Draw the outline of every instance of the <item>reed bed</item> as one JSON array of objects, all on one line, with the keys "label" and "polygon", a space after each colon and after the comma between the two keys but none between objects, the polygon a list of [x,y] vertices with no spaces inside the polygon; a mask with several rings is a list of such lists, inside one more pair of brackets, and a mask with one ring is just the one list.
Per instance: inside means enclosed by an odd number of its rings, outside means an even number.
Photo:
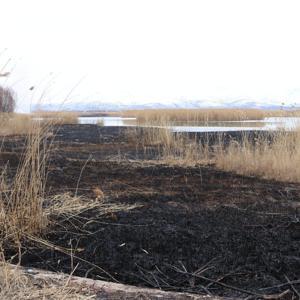
[{"label": "reed bed", "polygon": [[0,113],[0,134],[1,136],[30,134],[31,129],[37,125],[40,126],[46,126],[68,124],[78,124],[78,117],[77,113],[69,112],[60,112],[50,113],[46,113],[21,114],[19,113]]},{"label": "reed bed", "polygon": [[223,109],[157,109],[135,110],[131,110],[123,112],[123,117],[136,117],[139,124],[145,124],[156,125],[164,122],[171,124],[186,123],[186,124],[190,123],[201,124],[209,122],[224,122],[237,121],[258,120],[262,120],[267,117],[300,116],[300,110],[271,110],[249,109]]},{"label": "reed bed", "polygon": [[262,178],[291,182],[300,182],[300,130],[291,132],[283,131],[271,132],[269,137],[264,137],[262,136],[254,141],[250,139],[247,135],[244,136],[241,143],[234,141],[232,141],[228,147],[221,146],[215,157],[216,166],[221,169],[228,171],[233,171],[240,174],[246,175],[264,177]]},{"label": "reed bed", "polygon": [[152,154],[156,159],[165,163],[181,164],[186,165],[209,164],[213,164],[220,169],[246,175],[262,177],[263,178],[289,182],[300,182],[300,130],[290,131],[280,130],[267,133],[260,133],[256,135],[243,134],[238,138],[233,138],[228,142],[221,134],[213,141],[209,140],[209,137],[200,139],[192,138],[188,137],[185,133],[175,133],[168,129],[170,124],[162,122],[157,126],[129,129],[128,134],[129,140],[135,142],[137,146],[142,148],[146,154]]},{"label": "reed bed", "polygon": [[153,155],[159,161],[170,164],[193,165],[200,163],[206,163],[210,161],[210,156],[208,143],[199,143],[195,138],[194,140],[189,138],[183,133],[177,133],[175,134],[169,129],[167,124],[160,123],[160,126],[139,128],[137,127],[128,129],[126,134],[129,142],[135,143],[137,149],[141,148],[145,155]]},{"label": "reed bed", "polygon": [[39,111],[32,113],[32,117],[38,119],[47,120],[49,121],[50,119],[53,123],[58,124],[77,124],[79,115],[78,113],[70,111],[55,111],[51,112],[45,111]]},{"label": "reed bed", "polygon": [[9,135],[13,135],[28,134],[32,128],[33,124],[33,121],[30,115],[26,114],[18,114],[14,113],[10,114],[6,113],[0,113],[0,135],[2,136]]}]

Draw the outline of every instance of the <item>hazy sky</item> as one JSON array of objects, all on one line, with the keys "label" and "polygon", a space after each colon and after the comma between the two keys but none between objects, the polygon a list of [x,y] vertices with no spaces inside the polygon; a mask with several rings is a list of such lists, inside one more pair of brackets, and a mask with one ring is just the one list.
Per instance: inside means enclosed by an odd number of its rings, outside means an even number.
[{"label": "hazy sky", "polygon": [[[1,35],[0,42],[0,59],[0,70],[8,58],[13,59],[5,70],[14,69],[8,81],[0,77],[0,84],[11,84],[18,91],[19,109],[28,110],[31,99],[36,101],[45,89],[44,101],[61,101],[69,95],[70,100],[164,102],[179,100],[229,100],[246,99],[292,103],[300,103],[300,40],[299,36],[300,24],[300,1],[280,0],[120,0],[0,0],[1,13],[0,20]],[[29,91],[29,86],[37,86],[35,90]]]}]

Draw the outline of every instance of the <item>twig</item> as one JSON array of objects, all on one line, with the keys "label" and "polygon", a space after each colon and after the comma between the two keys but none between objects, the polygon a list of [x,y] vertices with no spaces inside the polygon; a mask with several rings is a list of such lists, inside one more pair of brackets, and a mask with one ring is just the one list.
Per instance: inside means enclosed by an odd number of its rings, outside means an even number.
[{"label": "twig", "polygon": [[87,164],[91,158],[92,157],[90,154],[89,156],[82,168],[80,172],[80,174],[77,182],[75,194],[75,197],[77,197],[77,196],[79,185],[81,178],[83,172]]},{"label": "twig", "polygon": [[[203,273],[207,270],[211,268],[210,266],[209,268],[209,264],[216,258],[214,258],[208,262],[204,265],[192,273],[192,276],[195,277],[195,275],[199,275]],[[199,285],[207,294],[211,296],[212,295],[208,289],[204,286],[203,285]],[[183,263],[180,260],[180,263],[184,271],[184,272],[188,274],[189,273]]]},{"label": "twig", "polygon": [[266,290],[271,289],[278,288],[293,284],[300,284],[300,279],[298,280],[296,280],[280,284],[264,288],[259,289],[261,290]]},{"label": "twig", "polygon": [[[227,277],[229,277],[239,275],[243,275],[248,273],[229,273],[224,275],[222,276],[221,276],[215,280],[219,282],[223,280]],[[207,284],[206,288],[208,288],[212,285],[216,283],[212,282],[209,282],[211,283]]]},{"label": "twig", "polygon": [[284,299],[284,295],[285,296],[291,292],[289,289],[284,291],[283,292],[278,294],[264,295],[263,294],[262,299],[269,300]]},{"label": "twig", "polygon": [[161,287],[157,279],[153,273],[154,272],[149,272],[152,276],[154,279],[156,283],[158,288],[161,290]]},{"label": "twig", "polygon": [[216,280],[214,280],[204,276],[192,273],[182,271],[179,269],[171,265],[168,265],[172,268],[178,272],[182,273],[183,274],[188,274],[188,275],[197,277],[197,278],[205,280],[216,284],[229,289],[241,292],[246,294],[253,295],[261,297],[264,295],[260,294],[250,291],[246,290],[233,286],[220,282]]},{"label": "twig", "polygon": [[[63,253],[67,255],[70,255],[70,251],[67,250],[59,246],[57,246],[49,242],[39,238],[37,238],[31,235],[27,234],[27,238],[28,238],[33,241],[41,244],[47,247]],[[119,283],[120,282],[109,273],[103,269],[99,266],[91,262],[84,259],[73,254],[73,258],[88,264],[99,270],[104,273],[110,278],[114,281]]]},{"label": "twig", "polygon": [[290,285],[292,289],[298,297],[299,300],[300,298],[300,294],[296,288],[295,288],[293,284],[287,276],[288,275],[284,275],[284,277],[285,277],[287,281]]}]

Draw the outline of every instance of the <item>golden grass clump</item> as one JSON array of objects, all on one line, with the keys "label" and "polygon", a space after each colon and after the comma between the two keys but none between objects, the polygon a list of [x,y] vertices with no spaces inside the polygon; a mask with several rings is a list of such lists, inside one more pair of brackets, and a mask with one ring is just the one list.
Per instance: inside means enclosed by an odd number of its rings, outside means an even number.
[{"label": "golden grass clump", "polygon": [[229,171],[233,171],[244,175],[259,176],[264,178],[290,182],[300,182],[300,131],[292,131],[294,132],[278,131],[273,133],[268,137],[260,137],[254,141],[245,135],[241,143],[235,142],[231,142],[228,147],[220,147],[215,159],[216,165],[219,168]]}]

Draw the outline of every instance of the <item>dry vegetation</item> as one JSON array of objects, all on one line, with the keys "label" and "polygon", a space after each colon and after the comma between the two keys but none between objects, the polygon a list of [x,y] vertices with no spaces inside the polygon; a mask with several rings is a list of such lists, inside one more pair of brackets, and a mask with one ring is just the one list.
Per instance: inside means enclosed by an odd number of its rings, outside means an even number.
[{"label": "dry vegetation", "polygon": [[222,146],[215,157],[217,167],[229,171],[233,171],[245,175],[260,176],[265,178],[291,182],[300,182],[300,171],[299,167],[300,163],[300,131],[289,132],[283,131],[279,131],[271,134],[271,138],[261,137],[254,141],[245,135],[241,143],[233,142],[226,148]]},{"label": "dry vegetation", "polygon": [[24,114],[14,114],[0,113],[0,135],[4,136],[5,135],[10,135],[25,134],[29,133],[32,127],[33,123],[32,119],[30,115]]},{"label": "dry vegetation", "polygon": [[48,119],[55,123],[56,124],[77,124],[78,122],[78,113],[69,111],[52,111],[54,112],[46,111],[38,111],[34,113],[32,113],[33,118],[44,119]]},{"label": "dry vegetation", "polygon": [[240,174],[263,177],[264,178],[290,182],[300,182],[300,171],[298,167],[300,164],[300,130],[292,131],[288,131],[280,130],[275,132],[271,132],[267,135],[260,135],[255,141],[251,136],[244,134],[240,140],[233,140],[226,146],[221,134],[214,144],[209,143],[208,135],[201,143],[195,138],[189,138],[183,133],[173,133],[168,127],[170,125],[161,123],[158,127],[145,127],[140,135],[139,129],[129,130],[128,135],[129,140],[134,142],[143,148],[145,153],[149,153],[156,150],[158,153],[158,159],[166,163],[192,165],[201,164],[215,164],[218,168],[229,171],[233,171]]},{"label": "dry vegetation", "polygon": [[[23,239],[29,239],[46,247],[54,247],[41,238],[41,235],[51,223],[52,217],[69,218],[87,210],[94,209],[99,210],[100,214],[106,214],[136,208],[135,205],[128,206],[106,203],[103,193],[100,189],[94,191],[96,199],[88,199],[67,193],[51,196],[45,196],[46,167],[49,150],[46,141],[51,122],[39,122],[33,121],[31,116],[13,114],[15,115],[2,115],[2,129],[5,134],[27,133],[27,146],[13,180],[8,180],[5,167],[0,174],[0,249],[8,245],[21,248]],[[174,134],[168,128],[168,123],[164,118],[164,121],[156,122],[156,127],[143,128],[142,137],[139,132],[140,128],[131,129],[128,133],[128,138],[144,148],[144,152],[158,150],[159,158],[165,162],[178,164],[193,165],[201,163],[215,163],[218,168],[243,174],[284,181],[300,182],[300,172],[298,167],[300,163],[300,131],[290,132],[280,131],[274,132],[270,139],[262,137],[254,141],[245,134],[241,142],[233,141],[225,147],[221,138],[213,147],[206,142],[200,143],[195,139],[191,139],[183,134]],[[4,261],[0,267],[0,299],[17,299],[21,298],[36,299],[41,296],[56,299],[75,299],[82,296],[62,285],[53,295],[53,286],[46,286],[42,288],[35,288],[34,284],[20,275],[17,271],[6,267]],[[52,114],[42,117],[52,119]],[[61,114],[61,119],[66,115]]]},{"label": "dry vegetation", "polygon": [[[0,172],[0,254],[5,249],[19,249],[19,261],[21,261],[21,249],[24,241],[29,240],[45,247],[52,248],[56,246],[45,241],[41,236],[48,231],[49,226],[54,225],[61,219],[75,218],[82,213],[88,210],[92,210],[97,211],[98,215],[112,214],[121,210],[128,210],[136,208],[136,205],[117,204],[113,204],[106,202],[103,192],[98,188],[94,191],[96,198],[92,199],[66,193],[47,196],[45,192],[47,161],[50,149],[51,141],[47,140],[49,128],[49,123],[31,122],[30,120],[26,135],[27,144],[19,165],[12,179],[8,174],[8,166],[2,166]],[[52,285],[41,287],[36,287],[26,278],[19,276],[18,270],[11,270],[7,266],[2,256],[0,258],[0,297],[2,299],[38,299],[42,298],[59,299],[87,299],[80,296],[76,291],[62,286],[58,288]],[[73,255],[72,250],[70,253],[64,249],[64,254]]]},{"label": "dry vegetation", "polygon": [[45,113],[22,114],[18,113],[0,113],[0,136],[11,135],[19,135],[26,134],[30,133],[30,132],[33,127],[37,127],[37,125],[44,126],[56,125],[67,124],[78,124],[78,114],[71,112],[60,112],[50,113]]},{"label": "dry vegetation", "polygon": [[[50,122],[34,122],[30,116],[16,115],[3,115],[3,128],[10,131],[4,131],[5,134],[14,133],[26,133],[27,139],[27,146],[13,180],[8,180],[5,167],[0,174],[0,249],[8,244],[21,249],[23,239],[29,239],[46,247],[54,247],[41,238],[41,233],[45,232],[53,219],[63,218],[68,219],[88,210],[99,210],[100,215],[112,213],[122,210],[136,209],[136,205],[109,204],[105,202],[105,197],[100,188],[94,190],[95,199],[89,199],[66,193],[49,196],[45,195],[46,167],[50,148],[46,142]],[[189,139],[185,134],[174,134],[168,128],[168,123],[165,119],[153,127],[144,128],[142,137],[138,128],[128,131],[128,138],[132,140],[147,151],[158,150],[159,158],[165,162],[170,163],[193,165],[201,163],[215,163],[218,168],[243,174],[263,177],[276,180],[300,182],[300,172],[298,167],[300,163],[300,131],[290,132],[281,131],[275,132],[271,138],[260,138],[254,141],[245,134],[241,142],[232,141],[226,148],[221,138],[212,148],[206,141],[202,144],[195,139]],[[37,285],[29,278],[19,273],[17,269],[12,269],[6,263],[3,258],[0,267],[0,299],[7,299],[91,299],[92,295],[84,295],[78,290],[68,287],[66,283]],[[42,118],[53,119],[49,115]]]},{"label": "dry vegetation", "polygon": [[45,187],[47,176],[46,170],[48,157],[51,149],[51,142],[48,137],[49,125],[45,123],[32,123],[32,127],[27,135],[27,144],[16,172],[12,180],[8,180],[6,167],[0,172],[0,241],[2,244],[8,242],[18,246],[24,237],[37,236],[45,229],[53,217],[64,216],[68,217],[77,215],[86,210],[93,209],[98,210],[98,215],[112,213],[122,210],[129,210],[137,207],[136,205],[112,204],[106,203],[104,195],[100,188],[94,189],[95,199],[89,199],[77,196],[77,190],[74,196],[66,193],[49,196],[45,195]]},{"label": "dry vegetation", "polygon": [[32,123],[27,138],[27,146],[25,152],[21,158],[21,162],[12,181],[9,181],[7,177],[6,168],[3,169],[0,178],[1,193],[0,194],[0,222],[1,242],[12,242],[18,244],[23,236],[27,234],[38,234],[47,224],[43,211],[44,188],[46,175],[45,171],[47,155],[47,150],[45,147],[45,141],[47,127]]},{"label": "dry vegetation", "polygon": [[147,110],[133,110],[124,112],[123,116],[133,117],[137,118],[138,122],[143,123],[148,123],[152,124],[164,122],[170,123],[183,122],[198,122],[200,123],[212,121],[232,121],[255,120],[262,120],[266,117],[291,116],[300,113],[297,111],[286,111],[282,110],[274,111],[270,111],[255,109],[151,109]]},{"label": "dry vegetation", "polygon": [[144,129],[142,137],[135,140],[147,151],[152,151],[154,145],[158,150],[159,158],[165,162],[180,163],[191,165],[201,163],[215,163],[218,168],[229,171],[233,171],[243,175],[259,176],[265,178],[291,182],[300,182],[300,172],[298,167],[300,164],[300,129],[292,132],[281,130],[271,133],[266,137],[262,136],[255,141],[245,134],[240,141],[232,141],[229,146],[224,146],[224,142],[221,137],[213,146],[209,146],[207,140],[202,144],[195,140],[188,139],[185,135],[180,133],[174,134],[167,128],[178,122],[232,121],[245,120],[258,120],[267,117],[290,116],[298,116],[300,111],[267,111],[252,109],[242,110],[216,109],[190,110],[175,109],[171,110],[144,110],[128,111],[124,114],[128,116],[135,116],[141,124],[145,124],[150,127]]},{"label": "dry vegetation", "polygon": [[154,151],[158,151],[158,159],[170,164],[194,165],[200,163],[207,163],[209,160],[209,149],[208,145],[198,143],[196,140],[192,140],[188,138],[184,134],[178,133],[174,135],[166,124],[165,128],[161,123],[161,126],[144,128],[142,134],[138,128],[127,130],[127,138],[138,146],[136,147],[142,147],[145,153],[150,153]]}]

